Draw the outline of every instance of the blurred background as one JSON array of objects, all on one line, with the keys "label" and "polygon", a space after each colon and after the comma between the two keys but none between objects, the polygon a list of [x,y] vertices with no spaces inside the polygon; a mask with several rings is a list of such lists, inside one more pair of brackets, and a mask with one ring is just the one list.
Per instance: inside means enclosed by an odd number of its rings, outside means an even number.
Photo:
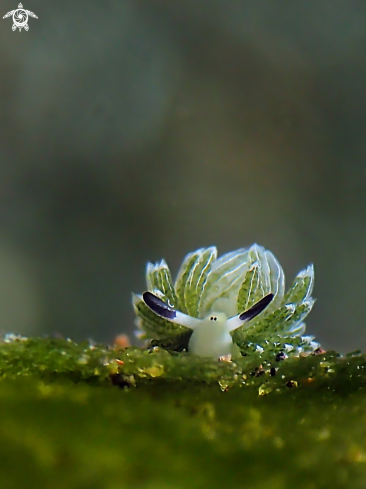
[{"label": "blurred background", "polygon": [[[31,0],[23,5],[40,18],[29,20],[29,32],[12,32],[12,18],[0,22],[0,329],[27,335],[60,334],[79,340],[91,338],[99,342],[110,342],[117,334],[134,332],[131,291],[144,291],[146,262],[167,259],[174,275],[186,253],[200,247],[215,244],[222,253],[257,242],[272,251],[283,265],[289,285],[299,270],[314,261],[316,274],[314,295],[318,300],[307,321],[308,331],[315,335],[325,348],[335,348],[343,352],[366,348],[365,296],[366,256],[365,242],[366,184],[366,4],[355,0],[289,2],[285,0],[131,0],[47,2],[43,0]],[[1,17],[17,7],[18,0],[3,0]]]}]

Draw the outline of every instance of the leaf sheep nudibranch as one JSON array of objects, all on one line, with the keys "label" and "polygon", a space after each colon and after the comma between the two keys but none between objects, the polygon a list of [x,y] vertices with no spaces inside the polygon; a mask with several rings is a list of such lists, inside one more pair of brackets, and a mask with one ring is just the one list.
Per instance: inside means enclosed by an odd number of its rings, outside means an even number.
[{"label": "leaf sheep nudibranch", "polygon": [[285,280],[282,268],[272,253],[259,245],[255,244],[248,249],[240,249],[226,254],[218,259],[216,247],[202,248],[187,255],[182,263],[174,286],[167,263],[163,260],[155,265],[148,263],[146,273],[147,291],[140,295],[133,294],[133,304],[137,316],[136,323],[140,331],[139,336],[172,349],[180,350],[184,348],[197,355],[217,358],[221,356],[268,350],[276,352],[285,350],[288,354],[298,354],[304,351],[313,351],[319,346],[311,336],[302,336],[305,331],[304,317],[311,311],[314,301],[311,297],[314,279],[314,270],[312,265],[299,273],[289,291],[285,295]]}]

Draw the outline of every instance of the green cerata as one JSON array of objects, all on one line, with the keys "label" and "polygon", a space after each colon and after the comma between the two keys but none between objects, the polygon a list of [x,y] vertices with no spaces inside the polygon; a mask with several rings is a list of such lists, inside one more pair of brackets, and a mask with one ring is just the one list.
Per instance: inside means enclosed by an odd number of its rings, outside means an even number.
[{"label": "green cerata", "polygon": [[216,247],[202,248],[188,254],[184,259],[174,284],[169,269],[164,260],[157,264],[148,263],[146,272],[147,290],[141,295],[133,294],[133,301],[139,338],[148,340],[151,345],[178,351],[187,351],[196,355],[216,358],[245,356],[254,352],[287,355],[300,355],[316,351],[320,347],[312,336],[305,335],[304,319],[311,310],[315,301],[311,296],[314,280],[314,267],[310,265],[298,274],[289,290],[285,293],[285,279],[283,270],[273,253],[254,243],[249,249],[242,248],[228,253],[218,258]]}]

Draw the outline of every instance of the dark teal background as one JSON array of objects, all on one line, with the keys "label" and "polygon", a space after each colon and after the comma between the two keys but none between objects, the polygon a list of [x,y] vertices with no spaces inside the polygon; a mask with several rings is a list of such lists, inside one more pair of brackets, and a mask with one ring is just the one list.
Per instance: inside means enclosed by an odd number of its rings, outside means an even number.
[{"label": "dark teal background", "polygon": [[[31,335],[57,332],[75,339],[89,338],[109,342],[117,333],[134,331],[130,293],[144,291],[145,262],[166,259],[175,273],[186,253],[202,246],[217,245],[221,253],[257,242],[273,252],[284,267],[289,284],[298,271],[314,261],[316,306],[307,321],[308,328],[326,347],[345,351],[366,348],[364,316],[366,262],[365,229],[366,191],[366,57],[366,4],[353,0],[311,0],[296,2],[277,0],[96,1],[56,2],[31,0],[22,4],[39,17],[29,20],[29,32],[11,31],[12,19],[0,20],[0,329]],[[18,6],[16,0],[1,2],[2,15]]]}]

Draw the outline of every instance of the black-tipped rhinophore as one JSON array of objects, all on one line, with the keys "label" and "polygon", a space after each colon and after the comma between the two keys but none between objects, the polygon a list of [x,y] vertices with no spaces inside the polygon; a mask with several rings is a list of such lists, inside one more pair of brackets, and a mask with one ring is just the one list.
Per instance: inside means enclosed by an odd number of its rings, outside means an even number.
[{"label": "black-tipped rhinophore", "polygon": [[251,307],[251,308],[239,315],[239,319],[242,321],[248,321],[252,319],[261,313],[269,304],[272,300],[274,296],[272,292],[264,297],[259,301]]},{"label": "black-tipped rhinophore", "polygon": [[147,291],[142,294],[143,299],[145,303],[153,312],[162,317],[166,319],[171,320],[176,317],[176,311],[167,304],[152,293]]}]

